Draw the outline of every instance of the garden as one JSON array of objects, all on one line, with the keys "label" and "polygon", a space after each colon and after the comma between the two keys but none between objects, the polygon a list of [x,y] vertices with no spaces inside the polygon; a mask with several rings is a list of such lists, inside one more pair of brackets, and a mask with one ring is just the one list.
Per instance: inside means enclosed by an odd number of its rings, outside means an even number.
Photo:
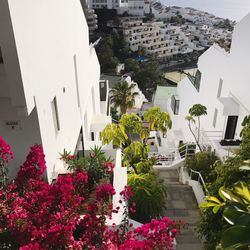
[{"label": "garden", "polygon": [[150,147],[150,131],[161,131],[162,133],[166,133],[167,129],[171,127],[171,119],[168,113],[161,111],[159,107],[153,107],[144,112],[140,118],[137,114],[123,114],[120,119],[118,124],[110,124],[105,127],[101,134],[101,137],[103,144],[108,144],[112,143],[114,147],[118,147],[122,149],[123,164],[128,170],[128,184],[131,188],[134,194],[129,201],[130,205],[136,202],[136,211],[130,215],[131,218],[142,223],[148,223],[151,219],[160,218],[163,214],[165,207],[167,193],[167,189],[162,180],[159,180],[152,166],[156,164],[156,157],[149,157]]},{"label": "garden", "polygon": [[206,203],[200,205],[202,213],[201,214],[201,219],[196,229],[197,232],[204,243],[204,248],[208,250],[215,249],[233,249],[248,250],[250,245],[250,186],[250,160],[250,121],[249,116],[244,119],[242,124],[243,128],[241,134],[241,139],[242,141],[236,153],[232,156],[223,161],[219,160],[214,152],[208,152],[201,147],[202,151],[186,159],[186,169],[193,170],[200,172],[206,184],[206,186],[210,195],[206,199]]},{"label": "garden", "polygon": [[100,148],[94,148],[85,158],[80,158],[65,151],[60,157],[67,165],[71,173],[59,176],[55,182],[51,184],[46,183],[43,178],[46,168],[45,156],[41,145],[32,146],[26,159],[20,168],[16,178],[9,182],[7,178],[8,163],[14,156],[9,145],[0,136],[0,160],[1,178],[0,201],[0,249],[9,249],[35,250],[42,249],[169,249],[173,249],[173,239],[176,233],[174,222],[167,218],[155,219],[137,228],[128,223],[128,215],[136,212],[137,204],[132,200],[134,196],[133,187],[127,186],[120,194],[121,198],[119,202],[124,208],[124,221],[119,225],[107,226],[106,220],[119,211],[120,207],[112,207],[112,197],[115,193],[112,183],[112,173],[115,166],[111,159],[107,159]]}]

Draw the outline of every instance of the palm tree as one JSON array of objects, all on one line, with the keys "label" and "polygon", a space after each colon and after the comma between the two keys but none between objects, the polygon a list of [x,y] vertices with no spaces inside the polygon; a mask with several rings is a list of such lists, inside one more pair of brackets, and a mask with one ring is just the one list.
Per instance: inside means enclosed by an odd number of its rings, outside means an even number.
[{"label": "palm tree", "polygon": [[[202,151],[203,151],[199,143],[200,141],[200,117],[204,115],[207,115],[207,110],[206,106],[199,104],[194,104],[189,110],[189,115],[185,118],[188,122],[189,123],[188,125],[190,130],[193,135],[198,146],[201,152]],[[194,132],[191,127],[191,122],[195,123],[195,121],[194,117],[196,117],[198,120],[198,133],[196,138],[196,136]]]},{"label": "palm tree", "polygon": [[135,98],[138,94],[138,92],[133,92],[133,90],[136,85],[137,84],[130,84],[129,86],[128,82],[124,81],[125,82],[120,82],[116,83],[114,87],[112,88],[110,92],[111,94],[110,100],[114,107],[120,107],[121,114],[126,114],[127,110],[128,109],[133,108],[133,107],[135,103]]}]

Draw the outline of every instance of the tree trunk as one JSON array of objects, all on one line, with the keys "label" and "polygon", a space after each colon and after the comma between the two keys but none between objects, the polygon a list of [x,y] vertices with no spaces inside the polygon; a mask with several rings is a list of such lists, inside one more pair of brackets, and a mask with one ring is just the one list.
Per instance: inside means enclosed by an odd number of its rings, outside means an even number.
[{"label": "tree trunk", "polygon": [[133,165],[130,166],[133,168],[133,169],[136,175],[137,174],[138,174],[136,167]]},{"label": "tree trunk", "polygon": [[192,129],[190,124],[190,120],[188,125],[189,129],[193,136],[197,145],[201,152],[202,151],[203,151],[199,143],[199,142],[196,137],[195,134]]}]

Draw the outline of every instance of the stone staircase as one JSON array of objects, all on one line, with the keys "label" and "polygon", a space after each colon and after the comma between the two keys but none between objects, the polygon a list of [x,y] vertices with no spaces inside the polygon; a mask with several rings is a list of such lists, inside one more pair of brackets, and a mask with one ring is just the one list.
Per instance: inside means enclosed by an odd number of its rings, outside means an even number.
[{"label": "stone staircase", "polygon": [[165,169],[163,170],[158,170],[158,175],[160,179],[163,179],[168,189],[168,196],[166,202],[166,209],[165,216],[166,216],[176,221],[181,220],[186,222],[184,226],[181,229],[181,233],[177,235],[176,239],[177,243],[177,250],[202,250],[202,245],[200,241],[195,234],[194,230],[195,224],[199,221],[200,215],[200,211],[197,204],[194,194],[190,186],[179,183],[179,177],[177,169]]}]

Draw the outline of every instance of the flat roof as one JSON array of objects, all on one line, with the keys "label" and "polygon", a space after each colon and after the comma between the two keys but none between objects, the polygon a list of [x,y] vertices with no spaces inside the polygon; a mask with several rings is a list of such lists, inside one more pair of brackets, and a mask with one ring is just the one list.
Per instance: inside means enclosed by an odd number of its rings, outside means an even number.
[{"label": "flat roof", "polygon": [[198,68],[194,68],[190,69],[187,69],[183,71],[186,73],[182,73],[178,71],[169,72],[165,73],[164,77],[169,80],[174,81],[172,82],[178,83],[188,75],[185,74],[190,74],[191,76],[195,76],[197,69]]},{"label": "flat roof", "polygon": [[168,99],[173,95],[177,94],[177,87],[161,86],[158,85],[155,93],[155,100],[159,100],[163,99],[166,100]]}]

